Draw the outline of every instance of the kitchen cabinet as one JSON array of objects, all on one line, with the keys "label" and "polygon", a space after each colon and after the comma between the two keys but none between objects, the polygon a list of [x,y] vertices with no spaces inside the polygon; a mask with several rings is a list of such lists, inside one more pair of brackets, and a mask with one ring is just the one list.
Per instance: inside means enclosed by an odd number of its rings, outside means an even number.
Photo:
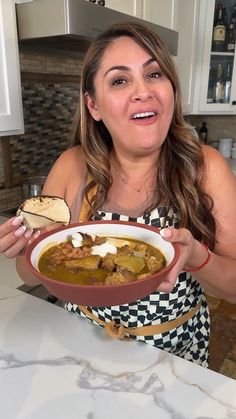
[{"label": "kitchen cabinet", "polygon": [[199,12],[199,0],[176,0],[175,2],[173,23],[174,23],[173,29],[177,30],[179,35],[178,44],[178,52],[177,57],[174,57],[180,82],[182,97],[182,106],[184,114],[192,113],[194,97],[194,85],[195,75],[197,71],[196,62],[197,39],[197,35]]},{"label": "kitchen cabinet", "polygon": [[142,14],[143,0],[106,0],[105,5],[109,8],[113,9],[126,14],[142,18]]},{"label": "kitchen cabinet", "polygon": [[21,87],[20,74],[19,59],[16,21],[14,1],[4,0],[0,0],[0,71],[0,136],[3,136],[15,134],[21,134],[24,132],[23,116],[22,104]]},{"label": "kitchen cabinet", "polygon": [[211,0],[200,0],[198,31],[196,67],[196,71],[194,83],[194,97],[192,113],[199,114],[236,114],[236,73],[235,52],[228,52],[224,50],[219,52],[212,51],[212,39],[215,11],[220,2],[225,9],[228,16],[228,22],[230,21],[235,0],[223,0],[219,1]]},{"label": "kitchen cabinet", "polygon": [[176,21],[178,4],[178,0],[164,0],[166,1],[160,0],[143,0],[143,11],[142,15],[143,19],[144,19],[165,27],[176,30]]},{"label": "kitchen cabinet", "polygon": [[175,12],[176,6],[178,0],[128,0],[106,0],[106,7],[114,9],[127,14],[139,17],[143,19],[157,24],[171,29],[174,29]]}]

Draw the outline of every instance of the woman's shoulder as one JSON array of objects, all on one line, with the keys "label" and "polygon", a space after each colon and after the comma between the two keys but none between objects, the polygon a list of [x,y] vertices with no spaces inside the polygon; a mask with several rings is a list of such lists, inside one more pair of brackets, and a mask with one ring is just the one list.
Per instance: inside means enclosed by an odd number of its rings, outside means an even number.
[{"label": "woman's shoulder", "polygon": [[207,145],[203,145],[202,148],[204,159],[205,165],[205,169],[204,182],[207,190],[212,189],[212,188],[217,189],[225,183],[229,182],[234,184],[235,180],[235,176],[233,174],[232,170],[231,170],[227,161],[219,151],[212,147]]},{"label": "woman's shoulder", "polygon": [[208,145],[202,145],[202,150],[204,158],[206,169],[210,171],[214,170],[215,175],[219,170],[220,173],[223,169],[224,170],[228,171],[230,169],[226,159],[223,156],[218,150]]},{"label": "woman's shoulder", "polygon": [[59,196],[66,197],[69,202],[72,202],[73,198],[81,183],[85,173],[86,169],[86,165],[83,152],[80,146],[75,146],[68,149],[61,154],[56,161],[51,170],[47,178],[46,182],[44,186],[43,193],[51,195],[52,194]]},{"label": "woman's shoulder", "polygon": [[53,167],[53,169],[57,171],[58,172],[63,172],[66,177],[67,173],[69,176],[73,171],[74,175],[79,175],[79,174],[84,172],[85,164],[84,154],[82,148],[79,146],[75,146],[70,148],[69,148],[63,152],[62,153],[58,158],[55,163]]},{"label": "woman's shoulder", "polygon": [[82,149],[80,145],[77,145],[69,148],[63,152],[62,153],[57,160],[58,163],[63,164],[67,164],[67,163],[71,164],[76,163],[77,165],[79,161],[79,163],[84,163],[84,154]]}]

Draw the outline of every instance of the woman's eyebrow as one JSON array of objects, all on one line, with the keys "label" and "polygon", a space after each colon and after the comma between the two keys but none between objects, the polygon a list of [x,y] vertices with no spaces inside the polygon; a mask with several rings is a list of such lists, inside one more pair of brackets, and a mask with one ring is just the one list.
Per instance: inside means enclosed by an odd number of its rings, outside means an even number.
[{"label": "woman's eyebrow", "polygon": [[119,65],[115,66],[113,66],[108,69],[105,73],[104,76],[105,76],[110,72],[116,70],[126,71],[130,71],[130,68],[126,66],[122,65],[117,66]]},{"label": "woman's eyebrow", "polygon": [[[108,69],[105,73],[104,76],[105,76],[110,72],[115,70],[126,71],[131,71],[131,70],[128,66],[122,65],[116,65],[118,66],[113,66]],[[157,61],[153,58],[151,58],[147,60],[143,65],[144,68],[151,64],[152,63]]]},{"label": "woman's eyebrow", "polygon": [[157,62],[155,58],[151,58],[147,60],[143,65],[143,67],[146,67],[154,62]]}]

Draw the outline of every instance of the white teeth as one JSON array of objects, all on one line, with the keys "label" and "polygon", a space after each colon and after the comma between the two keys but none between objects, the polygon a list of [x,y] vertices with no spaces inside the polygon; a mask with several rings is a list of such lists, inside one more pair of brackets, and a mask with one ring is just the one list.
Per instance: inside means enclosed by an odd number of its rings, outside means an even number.
[{"label": "white teeth", "polygon": [[132,118],[133,119],[143,118],[153,116],[155,115],[155,112],[141,112],[143,113],[138,113],[133,115]]}]

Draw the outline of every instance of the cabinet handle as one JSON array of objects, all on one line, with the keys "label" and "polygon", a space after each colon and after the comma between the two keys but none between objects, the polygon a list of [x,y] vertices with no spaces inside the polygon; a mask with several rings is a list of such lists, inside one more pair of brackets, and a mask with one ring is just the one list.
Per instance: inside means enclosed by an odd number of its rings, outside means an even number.
[{"label": "cabinet handle", "polygon": [[232,103],[232,105],[236,105],[236,100],[233,100]]}]

